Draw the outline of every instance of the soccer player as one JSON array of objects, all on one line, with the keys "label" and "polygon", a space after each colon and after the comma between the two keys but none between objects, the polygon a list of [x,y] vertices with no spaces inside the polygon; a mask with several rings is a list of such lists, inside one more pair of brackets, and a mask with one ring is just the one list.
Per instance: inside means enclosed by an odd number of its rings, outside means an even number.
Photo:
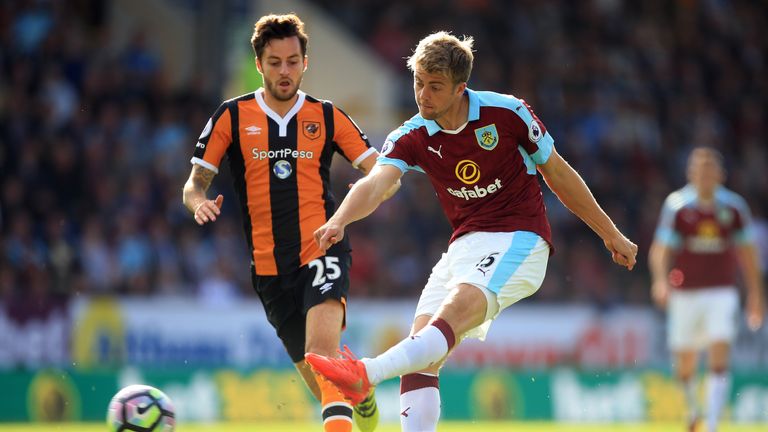
[{"label": "soccer player", "polygon": [[666,307],[668,315],[668,344],[672,353],[675,372],[683,387],[689,413],[688,426],[694,431],[701,416],[696,401],[695,375],[698,355],[701,350],[708,348],[707,425],[709,431],[716,430],[720,414],[729,394],[729,347],[737,331],[736,322],[739,301],[735,272],[738,262],[742,268],[747,291],[746,301],[747,323],[751,330],[757,330],[763,322],[764,306],[762,276],[750,227],[750,212],[744,200],[739,195],[721,186],[725,175],[721,153],[712,148],[700,147],[693,150],[689,157],[687,171],[689,184],[669,195],[664,204],[649,255],[653,299],[661,307]]},{"label": "soccer player", "polygon": [[539,290],[551,250],[551,233],[537,176],[538,171],[564,204],[591,227],[602,239],[615,262],[632,270],[638,248],[623,235],[600,207],[579,174],[554,150],[553,139],[527,103],[513,96],[470,90],[467,85],[473,63],[472,38],[460,39],[446,32],[437,32],[421,40],[407,63],[413,74],[414,95],[420,112],[389,135],[373,171],[355,184],[336,212],[314,235],[323,251],[343,241],[345,226],[372,213],[382,201],[386,192],[407,170],[426,173],[454,230],[447,251],[435,265],[418,303],[410,336],[376,358],[355,359],[347,348],[343,360],[312,354],[304,356],[316,372],[335,382],[354,404],[364,399],[372,387],[388,378],[401,376],[401,424],[404,431],[435,431],[440,412],[438,372],[451,349],[465,337],[484,338],[492,322],[501,310]]},{"label": "soccer player", "polygon": [[[215,112],[203,130],[195,147],[191,173],[184,187],[183,201],[199,225],[217,221],[224,196],[208,199],[206,193],[224,155],[228,158],[248,245],[252,254],[251,274],[254,288],[262,302],[268,319],[305,382],[321,403],[325,430],[335,432],[352,430],[353,408],[333,384],[316,377],[304,361],[305,352],[332,355],[337,351],[345,319],[350,267],[350,244],[344,241],[322,251],[314,241],[313,234],[331,215],[335,207],[330,185],[329,171],[334,152],[339,153],[365,174],[370,172],[378,154],[352,120],[331,102],[319,100],[299,90],[307,64],[307,38],[303,23],[295,14],[264,16],[256,22],[251,40],[257,69],[263,76],[264,88],[224,102]],[[378,412],[372,392],[353,412],[361,431],[373,430],[378,420]]]}]

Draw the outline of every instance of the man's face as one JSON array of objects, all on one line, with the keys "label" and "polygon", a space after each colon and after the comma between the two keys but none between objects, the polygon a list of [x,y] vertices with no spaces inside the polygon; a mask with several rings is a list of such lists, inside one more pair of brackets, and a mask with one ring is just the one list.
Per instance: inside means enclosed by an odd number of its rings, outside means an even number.
[{"label": "man's face", "polygon": [[306,58],[302,56],[301,47],[298,37],[293,37],[271,40],[265,47],[261,58],[256,59],[257,68],[262,75],[265,89],[274,98],[279,101],[289,101],[294,97],[299,89],[306,66]]},{"label": "man's face", "polygon": [[724,171],[720,163],[718,158],[707,149],[697,149],[691,155],[689,159],[687,172],[689,181],[692,184],[701,192],[710,193],[719,185],[724,181]]},{"label": "man's face", "polygon": [[424,71],[418,66],[414,70],[414,93],[416,102],[418,106],[420,115],[425,119],[430,120],[438,120],[456,103],[460,101],[465,87],[461,84],[455,85],[450,78],[442,74],[431,74]]}]

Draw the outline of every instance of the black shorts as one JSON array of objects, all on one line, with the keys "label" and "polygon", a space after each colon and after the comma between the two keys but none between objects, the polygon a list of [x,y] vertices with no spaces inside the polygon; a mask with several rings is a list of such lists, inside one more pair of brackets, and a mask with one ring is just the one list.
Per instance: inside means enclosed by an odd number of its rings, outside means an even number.
[{"label": "black shorts", "polygon": [[303,360],[305,352],[306,316],[309,309],[329,299],[337,299],[345,305],[349,287],[349,271],[351,264],[351,253],[347,248],[336,250],[332,247],[322,256],[288,274],[273,276],[260,276],[255,274],[255,267],[251,265],[252,284],[264,307],[268,321],[275,329],[291,359],[295,363]]}]

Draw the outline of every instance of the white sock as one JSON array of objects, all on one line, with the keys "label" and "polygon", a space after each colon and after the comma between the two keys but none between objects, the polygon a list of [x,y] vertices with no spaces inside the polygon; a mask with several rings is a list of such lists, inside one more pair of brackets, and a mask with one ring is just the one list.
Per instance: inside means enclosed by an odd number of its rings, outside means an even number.
[{"label": "white sock", "polygon": [[448,339],[436,325],[428,325],[414,335],[406,338],[385,352],[374,358],[366,358],[362,359],[367,371],[369,381],[373,386],[387,379],[406,374],[410,372],[425,369],[443,358],[448,352],[450,348]]},{"label": "white sock", "polygon": [[707,425],[708,431],[713,432],[717,429],[717,425],[723,408],[727,399],[730,388],[730,375],[725,371],[720,373],[710,373],[708,378],[707,395]]},{"label": "white sock", "polygon": [[441,408],[437,376],[428,374],[409,374],[401,377],[400,414],[401,431],[406,432],[430,432],[435,431],[439,420]]},{"label": "white sock", "polygon": [[697,392],[697,387],[695,378],[690,378],[682,382],[685,399],[687,405],[688,411],[688,418],[689,422],[699,417],[699,412],[696,394]]}]

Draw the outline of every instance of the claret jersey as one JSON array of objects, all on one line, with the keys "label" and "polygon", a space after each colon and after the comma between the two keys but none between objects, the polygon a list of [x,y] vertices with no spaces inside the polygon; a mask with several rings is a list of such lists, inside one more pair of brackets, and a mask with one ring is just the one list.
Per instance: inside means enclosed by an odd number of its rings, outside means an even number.
[{"label": "claret jersey", "polygon": [[[244,227],[257,275],[273,275],[290,273],[323,254],[313,240],[313,234],[335,211],[336,203],[331,192],[329,171],[334,152],[338,152],[355,166],[375,151],[369,144],[367,138],[347,115],[327,101],[321,101],[299,91],[296,105],[282,118],[265,104],[262,88],[254,92],[226,101],[218,108],[205,127],[197,143],[191,162],[218,173],[218,168],[225,153],[229,161],[235,190],[243,216]],[[348,247],[346,236],[340,247]]]},{"label": "claret jersey", "polygon": [[397,166],[403,173],[412,170],[427,174],[436,192],[442,207],[453,228],[451,242],[462,235],[473,231],[496,232],[528,231],[536,233],[551,244],[551,233],[537,176],[537,165],[547,162],[553,148],[553,139],[525,101],[512,96],[489,92],[478,92],[467,89],[469,104],[468,123],[454,131],[443,130],[435,121],[425,119],[418,114],[389,134],[377,163]]},{"label": "claret jersey", "polygon": [[723,187],[717,189],[712,206],[701,206],[695,186],[687,185],[668,196],[664,203],[655,236],[656,241],[677,251],[669,277],[670,285],[680,289],[691,289],[735,285],[737,268],[734,246],[752,241],[750,227],[751,216],[746,202],[737,194]]}]

